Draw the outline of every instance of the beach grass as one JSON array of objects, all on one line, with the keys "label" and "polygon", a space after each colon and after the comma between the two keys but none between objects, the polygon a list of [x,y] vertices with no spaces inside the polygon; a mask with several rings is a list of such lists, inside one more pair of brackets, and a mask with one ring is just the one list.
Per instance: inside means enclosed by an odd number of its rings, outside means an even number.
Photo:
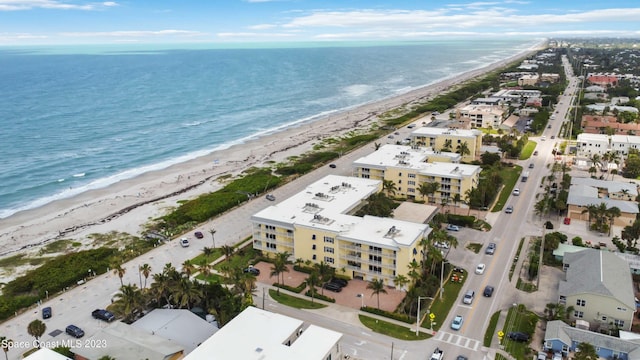
[{"label": "beach grass", "polygon": [[432,336],[420,331],[417,336],[415,330],[405,326],[399,325],[367,316],[363,315],[359,315],[359,319],[363,325],[375,332],[399,339],[408,341],[423,340],[430,338]]},{"label": "beach grass", "polygon": [[40,251],[39,252],[40,255],[47,254],[56,253],[60,253],[64,252],[69,249],[70,246],[73,246],[73,240],[64,239],[60,240],[49,243],[42,247]]}]

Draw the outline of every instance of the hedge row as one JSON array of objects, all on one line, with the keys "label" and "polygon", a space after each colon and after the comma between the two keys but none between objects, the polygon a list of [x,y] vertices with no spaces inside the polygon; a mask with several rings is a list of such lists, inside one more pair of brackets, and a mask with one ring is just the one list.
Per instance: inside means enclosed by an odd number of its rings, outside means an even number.
[{"label": "hedge row", "polygon": [[297,293],[301,293],[307,286],[306,282],[302,282],[301,284],[296,287],[290,286],[285,284],[273,283],[273,286]]},{"label": "hedge row", "polygon": [[[334,303],[335,303],[335,299],[321,294],[317,294],[317,293],[313,295],[314,300],[315,299],[318,299],[329,302]],[[304,293],[306,296],[311,297],[311,293],[312,292],[308,291]]]},{"label": "hedge row", "polygon": [[387,311],[367,306],[361,308],[362,311],[382,316],[403,322],[411,324],[416,320],[407,315]]}]

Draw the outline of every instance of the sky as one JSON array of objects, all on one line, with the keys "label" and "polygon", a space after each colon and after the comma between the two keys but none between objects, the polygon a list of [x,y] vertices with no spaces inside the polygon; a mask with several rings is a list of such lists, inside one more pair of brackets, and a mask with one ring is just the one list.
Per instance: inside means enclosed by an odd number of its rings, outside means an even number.
[{"label": "sky", "polygon": [[446,38],[499,37],[536,38],[604,37],[640,37],[640,0],[513,0],[491,1],[385,0],[127,0],[101,1],[79,0],[0,0],[0,45],[84,44],[169,43],[305,42],[328,41],[416,41]]}]

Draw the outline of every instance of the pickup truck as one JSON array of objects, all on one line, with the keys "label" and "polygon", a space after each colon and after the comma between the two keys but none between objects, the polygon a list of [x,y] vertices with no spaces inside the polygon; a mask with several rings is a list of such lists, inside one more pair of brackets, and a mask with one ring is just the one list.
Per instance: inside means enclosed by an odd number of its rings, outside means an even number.
[{"label": "pickup truck", "polygon": [[93,318],[102,320],[108,322],[115,320],[115,315],[109,311],[102,309],[97,309],[92,312],[92,314]]},{"label": "pickup truck", "polygon": [[444,356],[444,352],[438,348],[436,348],[431,356],[430,360],[442,360]]}]

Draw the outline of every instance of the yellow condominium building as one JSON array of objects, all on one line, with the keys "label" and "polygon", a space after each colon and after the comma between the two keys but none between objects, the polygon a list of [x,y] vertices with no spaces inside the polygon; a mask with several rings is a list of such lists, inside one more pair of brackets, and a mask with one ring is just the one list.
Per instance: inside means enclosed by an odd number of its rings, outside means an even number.
[{"label": "yellow condominium building", "polygon": [[[466,191],[473,188],[478,184],[481,167],[474,165],[470,165],[451,162],[429,162],[433,160],[443,161],[449,153],[441,152],[435,152],[426,148],[395,145],[385,145],[376,151],[353,162],[354,176],[361,178],[392,181],[395,185],[395,195],[405,197],[410,199],[427,200],[440,204],[444,198],[451,202],[456,194],[460,195],[460,199],[464,199]],[[419,191],[421,184],[435,182],[439,184],[439,188],[435,193],[424,196]]]},{"label": "yellow condominium building", "polygon": [[324,262],[336,269],[339,275],[344,268],[344,275],[365,280],[382,279],[386,285],[395,286],[394,280],[397,275],[407,276],[409,265],[413,260],[420,262],[420,241],[428,236],[432,228],[425,224],[371,216],[358,217],[350,214],[359,208],[369,196],[382,190],[382,181],[334,175],[330,175],[312,184],[297,194],[279,203],[254,214],[251,218],[253,229],[253,247],[267,255],[288,251],[295,259],[309,260],[314,263]]},{"label": "yellow condominium building", "polygon": [[436,151],[447,151],[461,153],[462,149],[465,145],[469,152],[463,155],[461,161],[468,162],[473,161],[479,157],[481,153],[482,139],[482,133],[480,130],[472,129],[471,130],[428,127],[421,127],[413,131],[410,136],[412,144],[429,147]]},{"label": "yellow condominium building", "polygon": [[471,127],[480,128],[498,128],[507,117],[507,109],[501,106],[487,105],[478,105],[470,104],[456,110],[456,119],[466,118],[470,119]]}]

